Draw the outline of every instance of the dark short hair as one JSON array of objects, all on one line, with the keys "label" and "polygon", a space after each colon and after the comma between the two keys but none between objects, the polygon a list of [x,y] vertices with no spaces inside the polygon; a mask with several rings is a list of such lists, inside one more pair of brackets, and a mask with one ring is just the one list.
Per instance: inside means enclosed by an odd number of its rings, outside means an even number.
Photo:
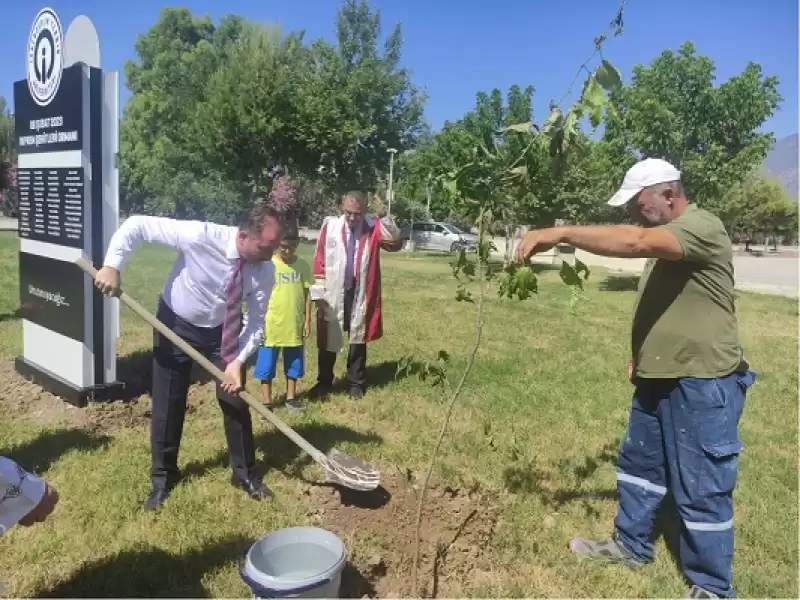
[{"label": "dark short hair", "polygon": [[367,203],[366,196],[362,191],[357,190],[353,190],[345,193],[341,199],[343,203],[346,198],[351,198],[359,202],[360,206],[366,207]]},{"label": "dark short hair", "polygon": [[261,200],[254,204],[251,208],[240,220],[238,229],[246,231],[256,236],[260,236],[265,222],[269,219],[276,220],[281,230],[285,230],[287,226],[292,220],[290,216],[278,210],[268,202]]},{"label": "dark short hair", "polygon": [[299,229],[296,220],[290,219],[285,225],[282,230],[282,241],[295,242],[299,242]]}]

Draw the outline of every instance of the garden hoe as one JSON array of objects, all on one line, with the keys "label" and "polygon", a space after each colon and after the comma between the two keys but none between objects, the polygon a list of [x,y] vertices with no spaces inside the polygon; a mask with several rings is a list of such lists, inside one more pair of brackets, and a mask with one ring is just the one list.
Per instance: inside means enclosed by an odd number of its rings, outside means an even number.
[{"label": "garden hoe", "polygon": [[[250,407],[269,421],[323,467],[327,482],[339,484],[358,491],[371,491],[377,488],[380,483],[380,473],[366,462],[342,452],[334,448],[325,455],[283,422],[267,408],[244,389],[238,394]],[[129,308],[177,346],[220,382],[225,380],[225,374],[201,354],[168,328],[136,301],[124,292],[121,292],[119,297]],[[93,265],[84,258],[79,258],[75,263],[94,279],[97,273]]]}]

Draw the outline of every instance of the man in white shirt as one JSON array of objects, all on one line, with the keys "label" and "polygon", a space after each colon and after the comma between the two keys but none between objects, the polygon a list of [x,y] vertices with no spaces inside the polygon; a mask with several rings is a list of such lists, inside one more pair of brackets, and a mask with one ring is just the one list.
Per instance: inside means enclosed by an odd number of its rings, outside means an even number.
[{"label": "man in white shirt", "polygon": [[16,524],[30,526],[43,521],[52,513],[59,499],[57,491],[40,478],[26,471],[12,459],[0,455],[0,536]]},{"label": "man in white shirt", "polygon": [[[120,273],[129,254],[142,242],[160,243],[178,250],[179,254],[163,288],[157,311],[157,318],[194,348],[208,357],[227,374],[228,380],[217,386],[218,400],[224,416],[224,426],[232,471],[231,483],[247,492],[251,498],[258,500],[270,497],[271,493],[255,472],[255,455],[251,416],[247,404],[235,394],[243,388],[244,364],[262,342],[266,307],[274,280],[272,253],[279,246],[284,220],[281,214],[265,203],[259,203],[238,228],[211,223],[146,216],[133,216],[126,220],[111,239],[104,263],[95,280],[96,287],[106,295],[119,294]],[[151,490],[144,508],[151,511],[163,503],[180,478],[177,462],[192,367],[191,358],[158,332],[154,332],[151,434]],[[243,328],[242,302],[246,302],[247,320]]]}]

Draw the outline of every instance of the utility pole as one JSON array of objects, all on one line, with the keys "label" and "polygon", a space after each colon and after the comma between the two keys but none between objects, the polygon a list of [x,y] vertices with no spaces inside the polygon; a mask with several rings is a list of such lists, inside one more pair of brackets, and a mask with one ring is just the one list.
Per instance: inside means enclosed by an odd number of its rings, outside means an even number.
[{"label": "utility pole", "polygon": [[389,148],[388,151],[390,154],[390,169],[389,173],[388,194],[388,214],[391,215],[391,206],[393,198],[393,170],[394,156],[397,151],[395,148]]}]

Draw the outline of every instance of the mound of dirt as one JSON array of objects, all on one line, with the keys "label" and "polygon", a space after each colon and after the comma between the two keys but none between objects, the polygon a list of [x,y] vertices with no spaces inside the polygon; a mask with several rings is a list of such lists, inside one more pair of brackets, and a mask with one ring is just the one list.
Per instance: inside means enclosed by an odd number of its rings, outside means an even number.
[{"label": "mound of dirt", "polygon": [[[381,488],[371,493],[357,492],[337,487],[321,486],[304,486],[301,491],[310,497],[311,515],[318,524],[352,543],[353,547],[349,549],[349,564],[343,575],[341,598],[413,597],[412,575],[415,546],[415,526],[418,494],[421,483],[391,472],[383,472]],[[457,489],[432,479],[426,493],[421,525],[420,564],[419,578],[422,597],[458,597],[464,595],[464,586],[469,580],[472,571],[488,567],[488,547],[496,524],[498,509],[488,494],[478,489]]]},{"label": "mound of dirt", "polygon": [[[108,433],[124,428],[147,427],[151,416],[151,398],[145,395],[122,401],[90,403],[87,407],[79,409],[47,391],[17,373],[12,361],[0,361],[0,406],[9,414],[14,415],[15,419],[29,420],[41,425],[58,423],[83,428],[87,430]],[[195,410],[202,401],[201,395],[197,393],[199,386],[195,385],[190,389],[187,413]]]},{"label": "mound of dirt", "polygon": [[[338,535],[348,547],[348,564],[343,574],[340,596],[346,598],[392,598],[413,596],[412,573],[415,552],[417,497],[422,482],[409,473],[404,475],[389,468],[382,468],[382,486],[370,493],[358,492],[331,485],[298,483],[298,491],[312,521]],[[455,488],[433,479],[428,486],[422,517],[419,578],[422,597],[462,597],[468,594],[474,573],[491,571],[489,547],[495,528],[499,511],[496,498],[478,487]],[[33,421],[41,425],[47,423],[70,425],[107,434],[125,428],[149,426],[151,403],[149,396],[144,395],[134,400],[92,404],[84,409],[76,408],[18,375],[10,361],[0,361],[0,407],[18,419]],[[188,413],[197,408],[203,401],[196,385],[190,389]]]}]

